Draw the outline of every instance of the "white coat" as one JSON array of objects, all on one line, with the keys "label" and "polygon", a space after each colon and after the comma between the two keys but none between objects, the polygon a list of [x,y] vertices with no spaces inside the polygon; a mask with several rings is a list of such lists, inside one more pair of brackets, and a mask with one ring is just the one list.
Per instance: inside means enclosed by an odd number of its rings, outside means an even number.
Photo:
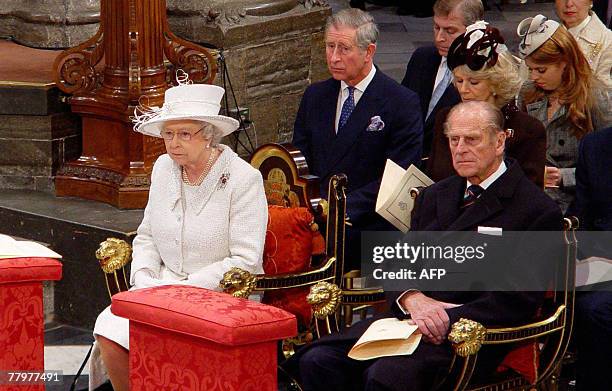
[{"label": "white coat", "polygon": [[[142,220],[133,243],[133,256],[130,282],[134,289],[143,288],[136,285],[135,274],[143,271],[159,281],[159,285],[170,284],[185,284],[216,290],[224,273],[232,267],[239,267],[253,273],[263,273],[262,258],[267,222],[267,206],[261,174],[226,146],[220,145],[223,151],[200,186],[186,190],[182,181],[181,168],[166,154],[159,157],[153,168],[149,198]],[[108,307],[99,315],[94,328],[94,336],[102,335],[129,349],[129,320],[113,315]],[[96,388],[106,380],[106,371],[102,364],[96,343],[90,362],[90,389]],[[185,210],[185,191],[190,192],[195,203]]]}]

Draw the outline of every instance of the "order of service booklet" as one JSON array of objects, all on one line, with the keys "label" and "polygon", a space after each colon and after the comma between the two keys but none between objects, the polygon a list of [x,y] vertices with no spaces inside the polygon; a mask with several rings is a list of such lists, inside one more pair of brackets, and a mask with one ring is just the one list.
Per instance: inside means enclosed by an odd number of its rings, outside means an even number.
[{"label": "order of service booklet", "polygon": [[17,258],[42,257],[49,258],[62,258],[62,256],[41,244],[30,241],[18,241],[7,235],[0,234],[0,259]]},{"label": "order of service booklet", "polygon": [[358,360],[367,360],[386,356],[409,355],[413,353],[417,347],[421,339],[422,334],[418,331],[418,327],[407,322],[409,320],[400,320],[396,318],[385,318],[373,322],[349,352],[348,356],[353,359]]},{"label": "order of service booklet", "polygon": [[410,224],[411,212],[414,205],[414,201],[410,194],[410,189],[414,187],[425,187],[434,183],[431,179],[416,167],[412,165],[406,170],[391,160],[387,159],[380,188],[377,199],[376,206],[376,212],[405,234],[410,228]]}]

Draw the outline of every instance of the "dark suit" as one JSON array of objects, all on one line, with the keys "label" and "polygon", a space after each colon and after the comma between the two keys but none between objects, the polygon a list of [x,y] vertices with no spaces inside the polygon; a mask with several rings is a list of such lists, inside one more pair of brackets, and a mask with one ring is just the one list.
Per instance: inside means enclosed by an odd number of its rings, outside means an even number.
[{"label": "dark suit", "polygon": [[[541,188],[543,188],[544,174],[546,159],[546,133],[543,124],[538,120],[523,112],[519,111],[506,115],[505,128],[513,130],[513,136],[506,139],[506,146],[505,150],[506,156],[517,159],[528,178]],[[440,110],[437,115],[433,132],[434,133],[430,158],[427,162],[427,172],[432,180],[439,181],[455,174],[449,147],[448,139],[444,133],[444,125],[451,107],[447,107]]]},{"label": "dark suit", "polygon": [[[305,92],[295,121],[293,143],[305,156],[311,174],[321,177],[321,196],[326,197],[327,184],[331,176],[342,172],[348,176],[347,211],[352,227],[347,229],[347,249],[345,258],[348,266],[360,268],[360,252],[359,235],[362,230],[392,230],[392,226],[375,213],[375,204],[386,160],[390,159],[406,169],[412,163],[418,164],[421,155],[422,141],[422,123],[416,94],[404,88],[377,69],[374,77],[364,92],[344,126],[335,132],[336,109],[340,90],[340,81],[331,79],[311,85]],[[379,116],[385,126],[377,131],[367,130],[374,116]]]},{"label": "dark suit", "polygon": [[425,118],[433,92],[436,77],[442,58],[434,46],[418,47],[411,57],[407,66],[405,75],[401,84],[406,87],[417,93],[420,99],[421,105],[421,112],[424,123],[423,156],[429,156],[431,149],[433,134],[433,130],[436,114],[441,108],[453,106],[461,101],[461,97],[452,83],[448,86],[428,118]]},{"label": "dark suit", "polygon": [[[578,351],[576,387],[577,391],[588,390],[607,390],[612,381],[609,369],[609,362],[601,359],[602,353],[609,357],[612,353],[612,287],[609,281],[606,286],[600,286],[601,291],[576,292],[576,338]],[[576,167],[576,199],[568,211],[569,215],[579,216],[581,228],[590,231],[612,231],[612,179],[609,174],[612,166],[612,127],[592,133],[584,137],[579,145],[579,155]],[[612,246],[609,241],[603,241],[598,236],[595,243],[588,243],[591,236],[587,234],[580,243],[587,253],[584,257],[592,255],[612,258]]]},{"label": "dark suit", "polygon": [[607,129],[591,133],[583,138],[579,145],[579,155],[576,167],[576,199],[567,213],[577,215],[580,219],[580,224],[583,229],[594,230],[612,231],[612,177],[610,173],[612,165],[612,127]]},{"label": "dark suit", "polygon": [[[561,230],[561,213],[556,204],[531,182],[527,179],[516,162],[508,159],[508,170],[484,191],[475,203],[464,211],[460,209],[467,180],[457,176],[450,177],[427,188],[418,196],[411,224],[413,230],[432,231],[465,231],[476,230],[478,226],[500,227],[505,231],[529,230],[534,231]],[[305,386],[305,391],[316,390],[358,389],[364,387],[359,374],[363,373],[366,390],[428,390],[437,375],[443,375],[448,368],[453,353],[448,343],[437,345],[422,342],[412,355],[389,357],[361,362],[354,361],[346,357],[347,351],[368,327],[372,319],[358,323],[341,333],[323,338],[297,354],[287,365],[289,369],[299,361],[300,375]],[[543,297],[542,293],[511,292],[426,292],[429,297],[444,301],[463,305],[447,310],[451,324],[463,317],[481,322],[486,326],[508,326],[524,323],[532,319]],[[485,371],[492,371],[502,359],[506,349],[500,348],[479,354],[479,362],[485,363]],[[376,317],[403,316],[395,301],[399,294],[390,296],[392,307],[391,313]],[[343,374],[342,370],[351,370],[350,375]],[[356,380],[349,386],[345,385],[352,380]]]}]

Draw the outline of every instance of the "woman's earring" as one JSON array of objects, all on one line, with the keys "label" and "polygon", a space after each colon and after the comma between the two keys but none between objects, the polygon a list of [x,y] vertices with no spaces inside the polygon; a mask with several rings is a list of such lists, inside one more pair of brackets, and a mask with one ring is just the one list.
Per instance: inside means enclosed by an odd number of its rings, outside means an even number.
[{"label": "woman's earring", "polygon": [[209,149],[210,148],[210,144],[207,144],[206,149]]}]

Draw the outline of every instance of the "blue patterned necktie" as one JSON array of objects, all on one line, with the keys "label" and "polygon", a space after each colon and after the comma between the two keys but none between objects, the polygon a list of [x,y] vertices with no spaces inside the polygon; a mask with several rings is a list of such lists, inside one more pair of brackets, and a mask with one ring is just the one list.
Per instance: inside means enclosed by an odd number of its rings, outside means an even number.
[{"label": "blue patterned necktie", "polygon": [[355,107],[354,93],[355,87],[347,86],[349,94],[342,107],[338,126],[338,130],[342,128],[346,123],[351,114]]},{"label": "blue patterned necktie", "polygon": [[477,185],[470,185],[467,189],[467,190],[462,203],[462,208],[465,208],[475,203],[477,199],[482,193],[484,190],[481,186]]},{"label": "blue patterned necktie", "polygon": [[428,108],[427,114],[425,119],[427,120],[436,105],[444,93],[450,82],[452,74],[449,68],[445,64],[445,69],[443,78],[440,82],[436,87],[432,94]]}]

